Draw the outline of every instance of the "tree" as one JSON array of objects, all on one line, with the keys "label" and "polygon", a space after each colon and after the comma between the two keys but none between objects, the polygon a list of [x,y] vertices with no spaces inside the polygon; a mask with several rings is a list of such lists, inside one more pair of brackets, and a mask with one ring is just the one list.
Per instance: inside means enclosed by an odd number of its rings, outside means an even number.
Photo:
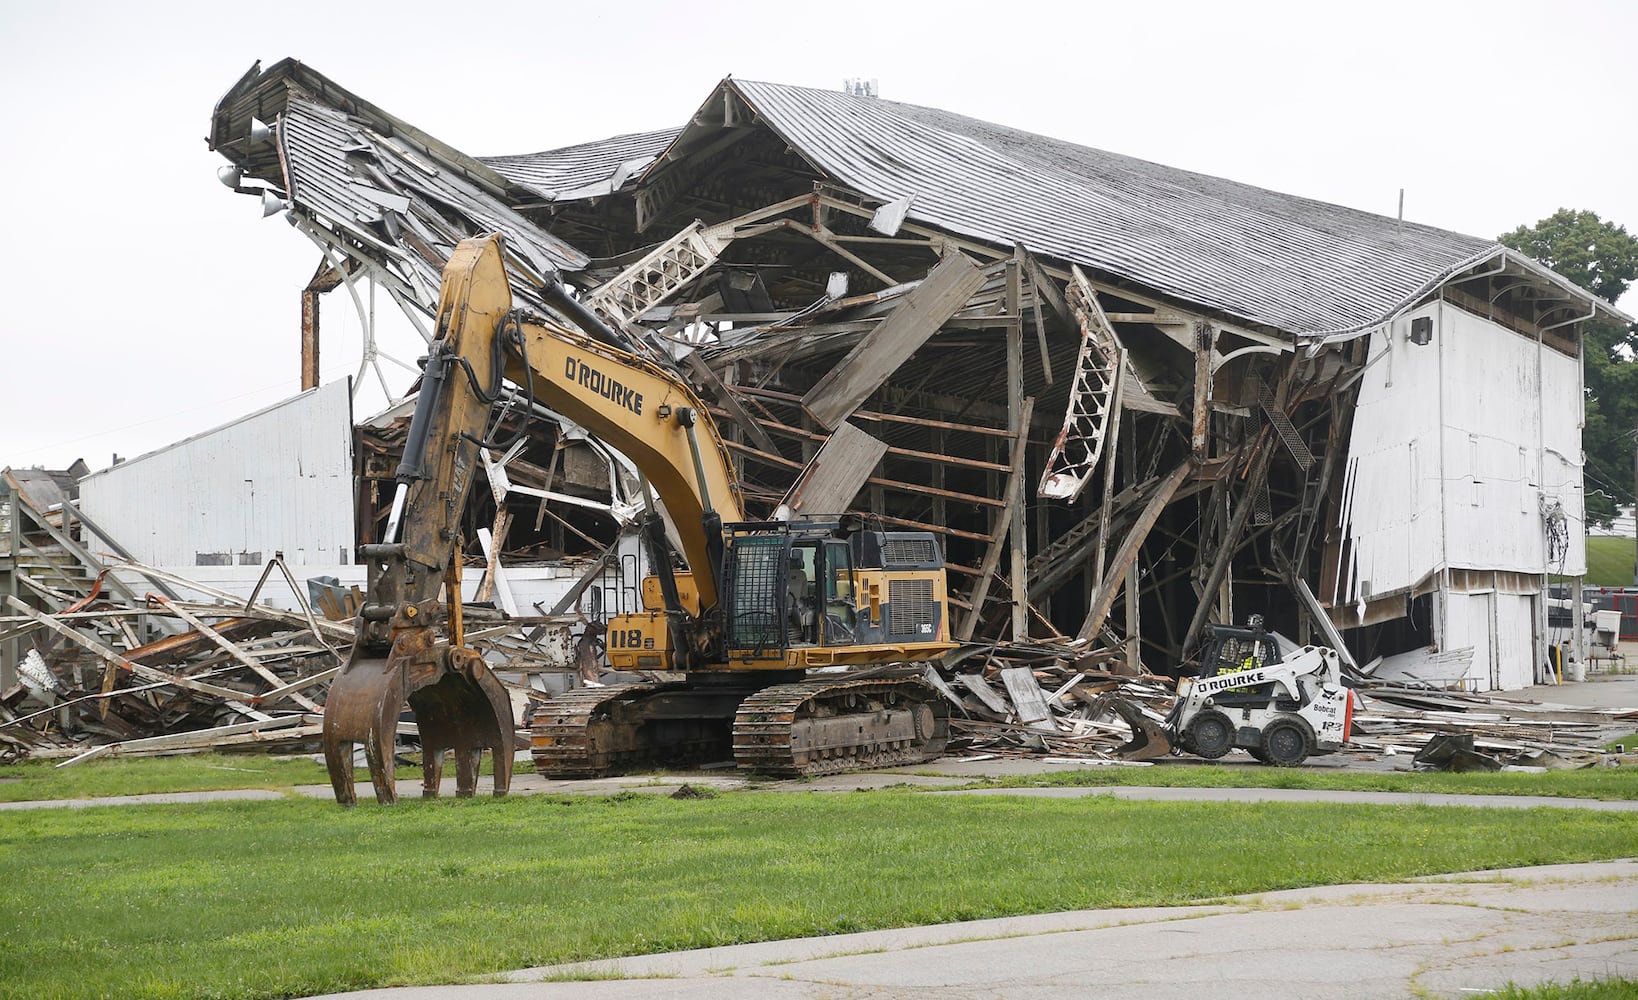
[{"label": "tree", "polygon": [[[1587,519],[1607,525],[1615,514],[1615,502],[1631,502],[1634,491],[1634,430],[1638,425],[1638,338],[1638,324],[1627,326],[1606,322],[1590,322],[1583,327],[1586,393],[1583,450],[1586,457]],[[1603,221],[1593,212],[1562,209],[1532,226],[1522,226],[1499,237],[1500,242],[1540,262],[1582,288],[1612,303],[1619,299],[1638,277],[1638,241],[1624,227]]]},{"label": "tree", "polygon": [[1499,242],[1538,261],[1584,289],[1611,303],[1619,299],[1638,276],[1638,241],[1621,226],[1604,222],[1593,212],[1562,209],[1532,226],[1522,226],[1499,237]]}]

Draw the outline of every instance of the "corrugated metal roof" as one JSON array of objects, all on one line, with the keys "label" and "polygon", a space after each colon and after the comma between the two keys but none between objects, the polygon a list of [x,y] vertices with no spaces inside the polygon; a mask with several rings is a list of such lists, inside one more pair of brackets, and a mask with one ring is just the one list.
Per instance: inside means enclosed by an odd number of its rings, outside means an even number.
[{"label": "corrugated metal roof", "polygon": [[513,182],[533,189],[549,200],[581,198],[610,193],[653,161],[681,133],[679,128],[622,135],[604,140],[536,153],[477,158],[483,163]]},{"label": "corrugated metal roof", "polygon": [[[1353,333],[1415,304],[1448,280],[1500,256],[1511,269],[1553,282],[1577,302],[1597,302],[1541,266],[1493,242],[1086,147],[931,108],[824,90],[728,79],[705,100],[701,111],[722,106],[729,90],[798,153],[840,184],[885,202],[912,195],[911,220],[1003,248],[1020,242],[1034,251],[1233,319],[1301,335]],[[288,59],[263,74],[255,67],[218,103],[211,144],[264,180],[280,173],[280,164],[243,141],[251,115],[325,114],[331,121],[287,122],[283,132],[353,128],[378,145],[404,141],[444,174],[426,189],[441,212],[457,204],[478,227],[505,230],[537,268],[547,260],[574,271],[585,258],[506,207],[534,195],[559,203],[627,190],[672,160],[689,155],[716,130],[706,115],[677,130],[634,133],[546,152],[475,159],[450,148]],[[330,206],[371,244],[385,237],[378,224],[371,233],[369,197],[342,196],[342,185],[327,193]],[[308,169],[345,172],[347,159],[315,135]],[[400,269],[422,272],[421,262],[400,246]],[[286,99],[286,80],[298,96],[319,95],[319,104]],[[297,180],[297,203],[322,185]],[[1613,320],[1625,317],[1602,302],[1594,307]]]},{"label": "corrugated metal roof", "polygon": [[[587,256],[520,214],[512,205],[529,199],[534,192],[361,99],[296,61],[284,60],[264,72],[258,63],[220,100],[212,115],[211,145],[249,176],[287,192],[294,220],[322,245],[339,248],[386,278],[389,290],[429,313],[435,305],[443,266],[457,241],[468,236],[497,231],[506,234],[514,294],[525,304],[541,309],[540,276],[556,270],[578,271],[588,263]],[[275,124],[277,143],[251,141],[251,117]]]},{"label": "corrugated metal roof", "polygon": [[1498,249],[1494,242],[1190,172],[996,125],[941,110],[823,90],[731,79],[730,86],[782,137],[818,167],[848,186],[883,201],[913,195],[910,219],[1002,246],[1020,242],[1036,252],[1082,264],[1249,322],[1301,334],[1344,330],[1376,322],[1435,280]]},{"label": "corrugated metal roof", "polygon": [[293,98],[278,121],[292,204],[376,249],[379,256],[434,302],[444,263],[458,240],[477,233],[500,231],[506,235],[508,249],[531,266],[536,274],[513,284],[532,297],[541,275],[560,269],[579,269],[588,261],[583,254],[528,221],[497,198],[338,111]]}]

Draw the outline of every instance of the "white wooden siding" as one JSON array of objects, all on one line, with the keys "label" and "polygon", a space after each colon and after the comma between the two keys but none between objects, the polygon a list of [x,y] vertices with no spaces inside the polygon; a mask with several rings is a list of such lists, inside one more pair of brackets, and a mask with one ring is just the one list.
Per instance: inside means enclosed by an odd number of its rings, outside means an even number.
[{"label": "white wooden siding", "polygon": [[[1446,567],[1576,575],[1585,571],[1584,547],[1573,543],[1563,565],[1548,565],[1541,502],[1562,504],[1573,542],[1579,541],[1584,508],[1580,456],[1581,393],[1579,360],[1465,311],[1433,302],[1370,336],[1369,368],[1363,377],[1350,442],[1353,483],[1346,527],[1354,546],[1354,569],[1333,597],[1337,604],[1406,589]],[[1436,320],[1432,344],[1412,345],[1406,337],[1412,320],[1422,315]]]},{"label": "white wooden siding", "polygon": [[[1353,547],[1330,600],[1339,607],[1406,590],[1431,579],[1443,586],[1452,571],[1495,571],[1541,577],[1549,573],[1577,576],[1585,572],[1581,446],[1582,398],[1580,360],[1466,311],[1435,301],[1370,334],[1368,361],[1351,430],[1349,476],[1343,528]],[[1437,631],[1442,649],[1474,648],[1467,686],[1515,688],[1531,684],[1540,657],[1539,595],[1477,592],[1447,594]],[[1571,543],[1562,559],[1550,562],[1544,508],[1561,507]],[[1434,320],[1433,339],[1425,346],[1408,340],[1411,322],[1421,316]]]}]

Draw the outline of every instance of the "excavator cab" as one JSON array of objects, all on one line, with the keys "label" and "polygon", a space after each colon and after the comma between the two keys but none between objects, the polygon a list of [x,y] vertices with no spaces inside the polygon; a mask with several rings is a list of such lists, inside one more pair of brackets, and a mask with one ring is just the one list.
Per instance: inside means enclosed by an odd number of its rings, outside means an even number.
[{"label": "excavator cab", "polygon": [[728,602],[724,614],[724,638],[727,648],[751,652],[752,657],[799,648],[850,644],[854,640],[851,628],[852,609],[844,595],[850,594],[854,569],[847,543],[805,531],[752,524],[730,534],[725,556],[728,568]]},{"label": "excavator cab", "polygon": [[726,525],[723,578],[722,640],[728,662],[742,667],[795,669],[838,664],[860,665],[916,657],[909,647],[926,646],[923,656],[948,646],[942,556],[932,533],[857,530],[839,521],[745,522]]}]

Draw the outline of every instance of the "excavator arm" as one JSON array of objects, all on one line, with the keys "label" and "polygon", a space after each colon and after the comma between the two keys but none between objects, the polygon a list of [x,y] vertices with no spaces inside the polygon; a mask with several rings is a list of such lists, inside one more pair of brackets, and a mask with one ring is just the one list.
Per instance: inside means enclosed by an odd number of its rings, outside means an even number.
[{"label": "excavator arm", "polygon": [[679,595],[652,504],[646,526],[674,635],[673,649],[697,648],[700,622],[718,602],[723,520],[742,520],[741,494],[724,445],[701,400],[672,372],[617,345],[618,337],[560,291],[565,311],[589,327],[596,337],[513,311],[501,238],[497,235],[460,242],[444,271],[436,326],[383,540],[360,548],[370,568],[368,597],[359,617],[355,646],[327,699],[324,728],[325,755],[336,798],[345,805],[355,801],[352,773],[353,744],[363,744],[378,802],[396,799],[392,749],[398,718],[406,701],[415,712],[423,746],[423,796],[436,796],[444,751],[456,754],[458,795],[474,794],[481,751],[488,748],[494,757],[495,795],[503,795],[509,787],[514,726],[507,694],[477,652],[464,646],[460,618],[459,569],[460,520],[481,449],[496,405],[509,381],[531,408],[535,401],[570,419],[631,459],[675,525],[693,580],[689,601]]}]

